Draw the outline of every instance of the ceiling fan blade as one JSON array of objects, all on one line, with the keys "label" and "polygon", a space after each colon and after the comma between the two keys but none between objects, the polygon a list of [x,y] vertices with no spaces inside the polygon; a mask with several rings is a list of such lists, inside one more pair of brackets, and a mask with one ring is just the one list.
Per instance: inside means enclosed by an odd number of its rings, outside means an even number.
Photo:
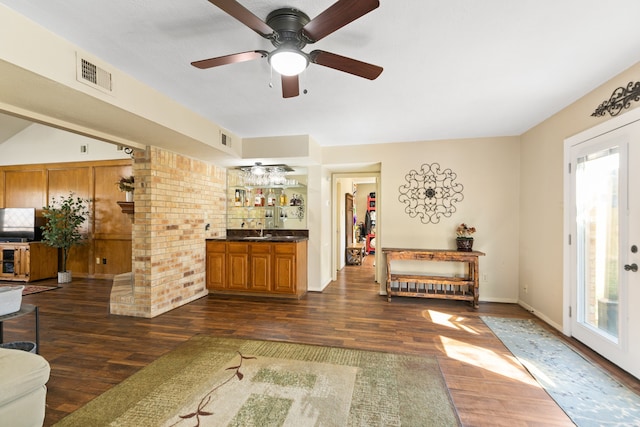
[{"label": "ceiling fan blade", "polygon": [[267,52],[260,50],[254,50],[256,51],[251,51],[227,55],[219,57],[196,61],[192,62],[191,65],[198,68],[202,69],[206,69],[218,66],[247,61],[262,58],[267,56]]},{"label": "ceiling fan blade", "polygon": [[273,33],[273,29],[259,18],[235,0],[208,0],[213,4],[251,29],[263,37],[268,38]]},{"label": "ceiling fan blade", "polygon": [[299,80],[298,75],[290,76],[281,75],[282,88],[283,94],[283,98],[288,98],[295,97],[299,95]]},{"label": "ceiling fan blade", "polygon": [[304,35],[308,38],[311,43],[318,41],[342,27],[357,19],[380,6],[378,0],[339,0],[305,25],[302,30]]},{"label": "ceiling fan blade", "polygon": [[320,50],[314,50],[309,55],[311,62],[334,69],[348,73],[371,80],[375,80],[382,72],[383,68],[378,66],[353,59],[332,53]]}]

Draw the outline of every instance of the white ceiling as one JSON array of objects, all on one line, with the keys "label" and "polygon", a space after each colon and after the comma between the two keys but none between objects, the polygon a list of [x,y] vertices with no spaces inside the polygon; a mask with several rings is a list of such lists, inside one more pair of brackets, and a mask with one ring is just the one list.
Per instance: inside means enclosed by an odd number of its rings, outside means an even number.
[{"label": "white ceiling", "polygon": [[[322,146],[510,135],[518,135],[562,109],[602,83],[640,60],[640,0],[381,0],[380,7],[304,50],[320,49],[385,67],[381,76],[374,82],[313,64],[301,76],[301,89],[309,92],[292,99],[282,99],[278,74],[272,77],[265,59],[202,70],[190,66],[191,61],[257,49],[272,50],[271,44],[206,0],[117,0],[103,1],[71,0],[0,0],[4,4],[70,41],[82,49],[151,86],[243,138],[250,137],[309,134]],[[333,0],[238,0],[252,12],[263,20],[271,10],[286,6],[300,9],[312,18],[333,4]]]}]

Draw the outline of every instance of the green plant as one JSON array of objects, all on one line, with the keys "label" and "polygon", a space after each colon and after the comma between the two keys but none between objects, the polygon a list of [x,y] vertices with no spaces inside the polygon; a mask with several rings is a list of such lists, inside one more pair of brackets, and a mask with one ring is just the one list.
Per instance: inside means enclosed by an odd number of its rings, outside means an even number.
[{"label": "green plant", "polygon": [[134,176],[131,176],[127,177],[121,177],[121,178],[117,183],[118,187],[121,192],[133,192],[135,188],[134,184],[135,180],[134,181]]},{"label": "green plant", "polygon": [[80,227],[87,219],[89,214],[88,207],[89,200],[74,196],[72,192],[67,197],[55,199],[55,197],[51,199],[51,203],[47,206],[43,207],[42,215],[46,221],[45,225],[41,226],[43,237],[43,241],[48,245],[62,250],[62,271],[67,271],[67,263],[69,251],[74,245],[81,243],[84,238],[80,231]]},{"label": "green plant", "polygon": [[464,223],[463,223],[458,226],[456,230],[456,234],[458,238],[472,238],[471,235],[476,232],[476,231],[475,227],[469,226],[468,226]]}]

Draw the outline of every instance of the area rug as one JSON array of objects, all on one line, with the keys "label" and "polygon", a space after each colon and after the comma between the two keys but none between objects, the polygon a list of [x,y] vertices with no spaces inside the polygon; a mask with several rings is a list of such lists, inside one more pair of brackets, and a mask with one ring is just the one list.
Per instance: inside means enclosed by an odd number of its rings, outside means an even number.
[{"label": "area rug", "polygon": [[566,413],[576,425],[581,427],[600,426],[640,426],[640,396],[611,377],[606,372],[583,357],[556,337],[531,320],[485,317],[480,317]]},{"label": "area rug", "polygon": [[435,358],[288,343],[221,338],[197,335],[59,422],[56,426],[261,426],[456,426],[460,425]]},{"label": "area rug", "polygon": [[[59,287],[55,286],[51,286],[33,285],[24,285],[24,289],[22,291],[22,296],[38,293],[56,289]],[[13,283],[8,284],[2,283],[0,283],[0,286],[15,286],[19,284]]]}]

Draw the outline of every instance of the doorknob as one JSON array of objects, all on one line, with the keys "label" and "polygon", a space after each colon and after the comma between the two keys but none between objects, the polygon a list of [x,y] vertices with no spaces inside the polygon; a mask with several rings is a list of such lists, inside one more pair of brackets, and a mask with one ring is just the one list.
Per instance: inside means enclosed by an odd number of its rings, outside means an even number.
[{"label": "doorknob", "polygon": [[630,264],[624,265],[624,270],[627,271],[637,272],[638,270],[638,266],[636,263],[632,263],[634,264],[628,265]]}]

